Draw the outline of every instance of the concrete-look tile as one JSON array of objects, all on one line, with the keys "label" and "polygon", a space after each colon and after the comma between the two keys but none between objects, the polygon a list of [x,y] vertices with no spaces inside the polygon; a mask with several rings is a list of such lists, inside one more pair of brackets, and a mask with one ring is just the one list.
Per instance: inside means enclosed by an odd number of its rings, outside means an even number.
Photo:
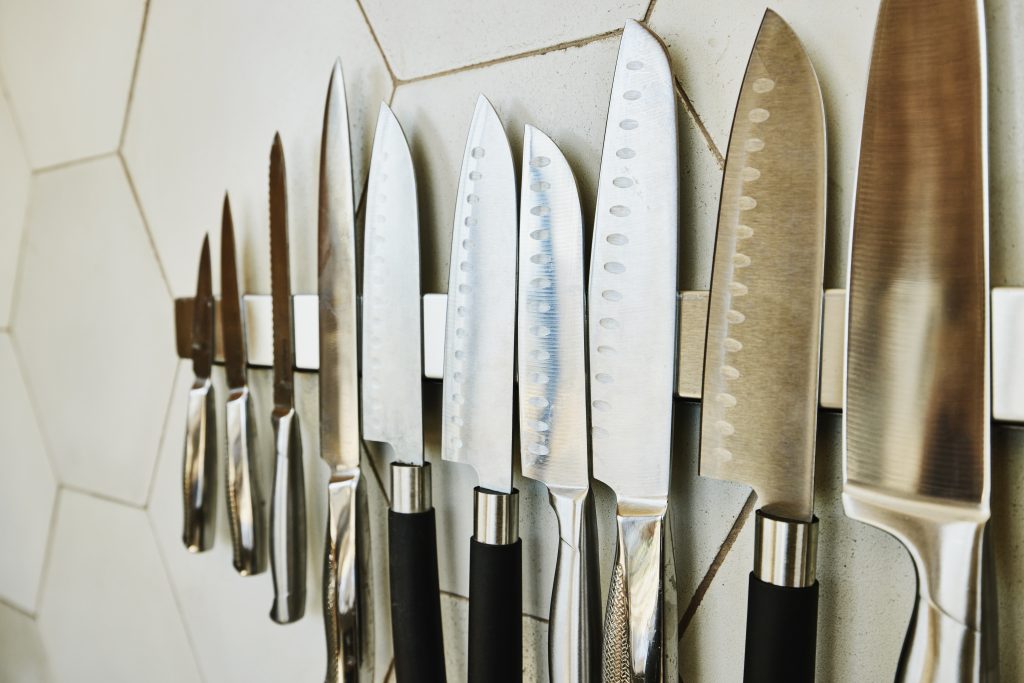
[{"label": "concrete-look tile", "polygon": [[129,94],[146,3],[142,0],[4,0],[0,5],[0,63],[26,142],[28,155],[34,169],[115,151],[119,143]]},{"label": "concrete-look tile", "polygon": [[[225,189],[231,192],[244,292],[269,293],[268,183],[269,153],[275,129],[283,137],[290,194],[292,276],[296,292],[316,292],[316,236],[319,150],[328,76],[336,58],[342,58],[352,127],[356,196],[361,193],[379,102],[391,95],[391,79],[355,1],[307,0],[294,3],[209,2],[186,0],[151,4],[123,152],[175,296],[189,295],[194,287],[195,248],[209,229],[216,254],[221,203]],[[219,259],[214,259],[214,273],[217,278]]]},{"label": "concrete-look tile", "polygon": [[171,302],[120,163],[114,156],[37,175],[30,204],[14,324],[14,338],[58,477],[64,483],[138,504],[145,502],[175,366]]},{"label": "concrete-look tile", "polygon": [[10,309],[13,295],[30,184],[30,170],[24,155],[9,103],[3,88],[0,83],[0,329],[9,325]]},{"label": "concrete-look tile", "polygon": [[5,476],[0,479],[0,543],[8,560],[0,564],[0,597],[31,613],[35,610],[56,492],[56,482],[47,457],[43,441],[9,336],[0,334],[0,406],[0,458]]},{"label": "concrete-look tile", "polygon": [[0,602],[0,681],[7,683],[50,683],[53,679],[50,667],[36,623],[29,617],[5,605]]},{"label": "concrete-look tile", "polygon": [[76,681],[138,681],[178,683],[201,680],[145,512],[83,494],[65,491],[60,497],[52,556],[48,568],[37,622],[57,680]]},{"label": "concrete-look tile", "polygon": [[485,0],[460,5],[457,9],[439,0],[392,2],[385,0],[363,0],[363,5],[397,78],[406,80],[586,38],[622,28],[625,19],[642,19],[650,0],[602,0],[590,3],[549,3],[533,0],[511,4],[497,0]]}]

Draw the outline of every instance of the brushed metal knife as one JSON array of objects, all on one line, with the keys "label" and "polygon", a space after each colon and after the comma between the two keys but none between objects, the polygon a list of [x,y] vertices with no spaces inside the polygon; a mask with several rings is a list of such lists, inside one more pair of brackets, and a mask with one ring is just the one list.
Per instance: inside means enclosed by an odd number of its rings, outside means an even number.
[{"label": "brushed metal knife", "polygon": [[364,243],[362,348],[364,355],[362,398],[364,438],[390,445],[396,461],[391,466],[391,507],[388,517],[390,583],[395,674],[398,680],[442,683],[446,680],[440,606],[435,514],[431,499],[431,470],[423,451],[421,309],[419,255],[419,228],[415,174],[411,154],[401,127],[388,105],[380,104],[368,178]]},{"label": "brushed metal knife", "polygon": [[678,157],[675,96],[668,59],[660,42],[639,23],[628,20],[623,31],[614,76],[599,179],[589,285],[589,344],[593,462],[594,475],[614,491],[617,503],[617,548],[605,619],[603,663],[604,681],[663,681],[664,585],[663,554],[671,453],[677,311]]},{"label": "brushed metal knife", "polygon": [[480,95],[470,127],[461,170],[452,237],[446,322],[443,392],[442,458],[468,464],[476,470],[480,485],[474,489],[474,535],[471,541],[469,640],[468,665],[470,682],[518,681],[522,671],[521,594],[521,543],[518,533],[518,491],[512,487],[513,392],[517,230],[515,173],[509,144],[499,118],[490,103]]},{"label": "brushed metal knife", "polygon": [[845,400],[843,500],[847,515],[890,532],[908,548],[917,570],[918,596],[897,674],[898,681],[981,681],[981,618],[982,534],[990,515],[990,387],[985,44],[982,5],[976,0],[883,0],[879,11],[867,90],[854,214],[849,281]]},{"label": "brushed metal knife", "polygon": [[288,240],[287,189],[283,147],[279,134],[275,134],[270,161],[270,194],[271,281],[274,358],[273,368],[274,404],[272,415],[275,447],[275,468],[270,523],[271,531],[270,542],[271,564],[275,595],[270,617],[277,623],[291,623],[303,617],[305,607],[306,547],[305,500],[301,442],[298,417],[294,407],[292,305]]},{"label": "brushed metal knife", "polygon": [[190,552],[201,552],[211,548],[214,541],[216,486],[216,426],[211,372],[214,349],[214,306],[208,234],[202,246],[193,312],[192,333],[192,359],[195,378],[189,393],[183,466],[183,543]]},{"label": "brushed metal knife", "polygon": [[596,588],[597,574],[590,569],[594,562],[589,481],[583,251],[583,225],[577,185],[567,161],[552,140],[541,131],[527,124],[523,142],[519,245],[518,345],[520,458],[523,474],[546,484],[559,526],[559,547],[551,602],[548,651],[550,680],[554,683],[583,683],[597,677],[600,670],[599,613]]},{"label": "brushed metal knife", "polygon": [[818,590],[815,569],[817,522],[812,508],[822,310],[826,196],[826,143],[823,104],[816,74],[796,34],[775,12],[767,10],[760,26],[741,86],[726,158],[712,276],[705,356],[700,451],[700,475],[751,485],[757,496],[754,568],[749,577],[744,678],[745,682],[786,683],[814,680]]},{"label": "brushed metal knife", "polygon": [[369,555],[368,513],[365,486],[360,469],[361,453],[358,346],[358,309],[355,213],[348,115],[344,81],[340,61],[336,61],[331,73],[326,100],[320,158],[318,245],[320,420],[320,455],[330,469],[323,581],[323,606],[327,644],[327,683],[373,681],[373,643],[372,604],[367,559]]}]

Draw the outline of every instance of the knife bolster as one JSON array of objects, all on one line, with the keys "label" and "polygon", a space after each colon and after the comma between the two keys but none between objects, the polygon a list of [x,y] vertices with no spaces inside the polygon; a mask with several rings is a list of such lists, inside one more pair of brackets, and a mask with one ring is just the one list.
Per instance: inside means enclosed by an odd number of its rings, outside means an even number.
[{"label": "knife bolster", "polygon": [[429,511],[432,507],[431,484],[431,473],[430,464],[416,465],[396,462],[391,465],[391,481],[392,509],[395,513],[404,514],[416,514]]},{"label": "knife bolster", "polygon": [[755,524],[755,544],[754,575],[763,582],[782,587],[803,588],[814,585],[816,578],[816,558],[818,527],[818,519],[814,516],[810,522],[789,520],[775,516],[757,509]]},{"label": "knife bolster", "polygon": [[474,490],[474,539],[479,543],[490,545],[512,545],[519,539],[518,524],[518,490],[514,489],[508,494],[477,487]]}]

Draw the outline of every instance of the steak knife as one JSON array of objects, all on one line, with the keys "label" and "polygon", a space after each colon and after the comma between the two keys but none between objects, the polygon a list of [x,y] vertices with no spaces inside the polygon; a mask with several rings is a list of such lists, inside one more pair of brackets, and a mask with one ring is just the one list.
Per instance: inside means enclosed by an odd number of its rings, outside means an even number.
[{"label": "steak knife", "polygon": [[442,458],[474,466],[480,481],[474,492],[474,535],[471,540],[468,672],[470,682],[481,683],[520,680],[522,668],[521,581],[521,542],[518,536],[518,491],[512,487],[512,438],[517,229],[515,177],[510,147],[499,118],[491,105],[482,95],[477,102],[464,154],[457,197],[449,274],[443,390]]},{"label": "steak knife", "polygon": [[814,680],[818,591],[815,570],[817,522],[813,512],[814,465],[822,311],[826,194],[826,153],[823,103],[815,72],[793,30],[770,9],[764,15],[741,86],[726,158],[711,284],[705,358],[700,449],[700,475],[751,485],[757,496],[754,567],[749,577],[744,678],[746,682],[789,683]]},{"label": "steak knife", "polygon": [[890,532],[908,548],[918,575],[917,601],[897,673],[897,681],[981,681],[981,618],[982,534],[990,515],[990,388],[985,43],[982,4],[976,0],[884,0],[879,9],[866,98],[854,215],[849,281],[845,400],[843,501],[847,515]]},{"label": "steak knife", "polygon": [[270,196],[271,278],[273,340],[274,408],[272,414],[275,448],[275,468],[270,522],[271,528],[270,550],[275,595],[270,618],[282,624],[294,622],[303,616],[305,607],[306,546],[305,501],[301,443],[298,416],[294,408],[292,305],[288,240],[287,203],[287,189],[283,147],[279,134],[275,134],[270,161]]},{"label": "steak knife", "polygon": [[605,619],[603,662],[604,681],[663,681],[664,585],[663,554],[671,456],[677,310],[678,157],[675,96],[668,59],[660,42],[636,21],[627,21],[620,43],[610,101],[599,179],[589,285],[589,342],[593,460],[594,475],[615,492],[618,539]]},{"label": "steak knife", "polygon": [[415,176],[411,153],[399,123],[387,104],[380,104],[368,178],[364,244],[362,348],[364,353],[362,400],[364,438],[389,444],[396,460],[391,467],[391,507],[388,517],[390,581],[395,674],[398,680],[442,683],[446,680],[440,606],[435,515],[431,500],[430,466],[423,458],[421,309],[419,257],[419,227]]},{"label": "steak knife", "polygon": [[550,680],[554,683],[584,683],[597,677],[600,670],[596,592],[597,574],[589,571],[595,560],[590,537],[589,471],[587,431],[587,408],[582,215],[576,183],[566,159],[554,143],[541,131],[527,124],[523,142],[519,245],[518,347],[520,456],[523,474],[546,484],[559,526],[559,547],[551,602],[548,649]]},{"label": "steak knife", "polygon": [[214,541],[216,484],[216,434],[213,389],[211,381],[211,371],[214,349],[214,306],[208,235],[202,245],[193,311],[192,336],[192,359],[195,378],[189,393],[183,468],[183,492],[184,496],[183,541],[186,548],[193,553],[210,549]]}]

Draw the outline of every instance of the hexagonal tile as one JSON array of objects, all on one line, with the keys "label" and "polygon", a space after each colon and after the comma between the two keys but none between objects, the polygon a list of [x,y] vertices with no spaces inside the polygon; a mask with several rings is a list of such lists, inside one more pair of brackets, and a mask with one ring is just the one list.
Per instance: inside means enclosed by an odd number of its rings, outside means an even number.
[{"label": "hexagonal tile", "polygon": [[30,1],[11,0],[0,3],[0,64],[20,122],[33,167],[38,168],[115,151],[121,134],[144,14],[145,0],[54,0]]},{"label": "hexagonal tile", "polygon": [[294,286],[298,292],[316,292],[316,233],[319,151],[326,89],[332,64],[339,55],[344,65],[352,123],[357,197],[361,191],[379,103],[391,95],[391,79],[356,3],[313,0],[291,3],[209,2],[188,0],[151,5],[123,152],[175,296],[190,295],[194,288],[195,247],[208,229],[217,254],[221,202],[225,189],[231,191],[244,292],[269,292],[269,252],[267,194],[269,154],[274,131],[281,130],[287,161]]},{"label": "hexagonal tile", "polygon": [[33,397],[40,408],[39,420],[61,482],[138,504],[145,502],[175,366],[171,303],[120,163],[114,156],[38,175],[35,181],[29,215],[13,333]]},{"label": "hexagonal tile", "polygon": [[10,309],[14,288],[30,184],[30,171],[23,153],[19,136],[5,92],[0,83],[0,329],[9,325]]},{"label": "hexagonal tile", "polygon": [[6,683],[49,683],[53,679],[45,651],[35,621],[18,611],[0,603],[0,679]]}]

